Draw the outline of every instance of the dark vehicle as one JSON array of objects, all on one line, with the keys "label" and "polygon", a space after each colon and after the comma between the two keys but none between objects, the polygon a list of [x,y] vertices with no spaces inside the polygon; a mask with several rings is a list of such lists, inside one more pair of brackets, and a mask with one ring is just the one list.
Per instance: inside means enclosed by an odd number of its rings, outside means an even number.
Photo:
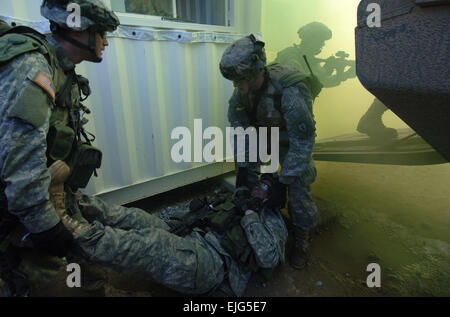
[{"label": "dark vehicle", "polygon": [[[316,145],[315,159],[326,160],[411,165],[436,164],[450,161],[450,32],[450,0],[361,0],[358,9],[358,22],[355,33],[356,39],[356,67],[357,75],[363,86],[380,100],[407,124],[412,128],[409,134],[405,131],[399,134],[399,139],[383,145],[370,144],[368,140],[341,137],[334,140],[325,140]],[[381,18],[379,26],[369,27],[368,21],[373,13],[371,9],[374,4],[378,4]]]},{"label": "dark vehicle", "polygon": [[[356,52],[356,73],[363,86],[380,100],[412,129],[401,129],[396,139],[374,141],[358,133],[340,136],[318,141],[314,150],[314,159],[324,161],[334,161],[381,164],[408,165],[423,165],[447,163],[450,159],[450,37],[449,29],[450,23],[450,0],[362,0],[358,7],[358,20],[355,32]],[[374,5],[378,7],[380,22],[378,26],[368,25],[375,13]]]}]

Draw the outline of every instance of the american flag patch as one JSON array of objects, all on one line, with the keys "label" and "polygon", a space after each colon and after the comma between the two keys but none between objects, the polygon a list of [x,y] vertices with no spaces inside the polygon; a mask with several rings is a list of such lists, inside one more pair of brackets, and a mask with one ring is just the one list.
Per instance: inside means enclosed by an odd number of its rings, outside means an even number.
[{"label": "american flag patch", "polygon": [[54,101],[55,97],[55,89],[52,80],[46,75],[42,72],[40,72],[36,77],[34,80],[34,82],[47,92],[52,98]]}]

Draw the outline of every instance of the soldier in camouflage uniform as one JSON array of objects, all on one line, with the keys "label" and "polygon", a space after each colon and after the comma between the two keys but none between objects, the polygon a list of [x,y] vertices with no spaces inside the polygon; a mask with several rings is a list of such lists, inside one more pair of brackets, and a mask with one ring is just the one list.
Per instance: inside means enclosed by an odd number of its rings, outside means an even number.
[{"label": "soldier in camouflage uniform", "polygon": [[[266,58],[263,40],[257,40],[255,36],[251,35],[237,41],[227,48],[220,63],[220,69],[224,77],[232,81],[236,88],[229,102],[228,116],[231,126],[247,128],[251,126],[256,128],[263,127],[280,127],[280,135],[286,134],[288,139],[288,145],[280,143],[280,159],[281,169],[279,181],[288,187],[288,205],[290,218],[294,228],[295,246],[290,258],[290,262],[293,267],[299,269],[303,268],[307,262],[307,257],[309,233],[317,224],[317,209],[312,199],[310,186],[316,178],[316,169],[312,156],[312,152],[315,141],[315,123],[312,108],[313,96],[311,92],[312,88],[309,84],[308,77],[292,68],[277,64],[266,66]],[[237,186],[251,184],[255,174],[255,164],[247,162],[237,163]]]},{"label": "soldier in camouflage uniform", "polygon": [[[303,72],[309,71],[303,56],[306,56],[313,72],[319,79],[325,88],[337,87],[343,82],[356,76],[356,69],[355,62],[346,60],[347,54],[342,51],[338,52],[336,56],[332,56],[326,59],[317,58],[316,55],[320,54],[323,47],[326,41],[332,39],[332,32],[325,24],[318,22],[312,22],[301,27],[298,31],[298,35],[301,40],[299,45],[295,44],[279,52],[274,62],[295,68]],[[372,104],[360,120],[357,126],[357,131],[366,134],[371,138],[381,140],[395,138],[397,135],[397,130],[385,127],[382,121],[382,116],[388,109],[381,101],[375,98]]]},{"label": "soldier in camouflage uniform", "polygon": [[[87,110],[81,103],[83,95],[88,95],[90,91],[87,80],[75,74],[75,64],[84,61],[101,62],[102,51],[108,44],[104,33],[115,30],[119,23],[117,17],[98,0],[74,0],[68,1],[44,0],[41,9],[41,14],[50,20],[53,36],[46,38],[30,29],[9,29],[0,38],[0,49],[2,53],[0,60],[0,108],[1,114],[0,133],[1,200],[3,212],[13,216],[31,233],[30,238],[37,249],[58,256],[69,256],[74,259],[89,260],[121,270],[146,276],[178,291],[195,294],[203,294],[223,285],[226,275],[231,295],[242,295],[251,274],[221,246],[218,235],[197,229],[184,238],[170,232],[170,226],[159,218],[140,209],[109,205],[98,198],[82,194],[78,189],[86,186],[94,170],[100,166],[101,152],[91,145],[83,127],[80,113]],[[240,225],[246,233],[258,264],[265,268],[273,267],[283,260],[286,230],[279,212],[264,208],[257,213],[250,211],[240,217]],[[81,26],[67,26],[68,13],[65,8],[69,2],[79,4],[81,9]],[[187,211],[175,209],[178,214]]]},{"label": "soldier in camouflage uniform", "polygon": [[[237,209],[229,202],[213,207],[207,203],[202,206],[209,217],[212,215],[211,221],[205,221],[202,215],[188,227],[182,226],[183,234],[174,226],[173,219],[181,219],[192,214],[195,219],[196,213],[186,206],[167,208],[157,216],[150,214],[138,209],[107,205],[98,198],[83,195],[79,202],[84,217],[79,221],[70,216],[65,208],[64,195],[55,193],[55,204],[57,212],[65,226],[71,231],[75,239],[78,250],[85,258],[121,271],[152,279],[180,293],[207,295],[219,289],[230,296],[242,296],[252,275],[257,272],[267,272],[284,262],[285,246],[287,239],[287,230],[279,206],[267,204],[273,183],[262,180],[252,191],[253,200],[262,201],[258,204],[247,204]],[[232,218],[222,231],[212,225],[219,223],[224,215],[228,219]],[[237,194],[241,191],[248,192],[239,187]]]},{"label": "soldier in camouflage uniform", "polygon": [[284,49],[278,53],[274,62],[292,67],[307,74],[309,70],[303,57],[306,56],[312,70],[326,88],[338,86],[347,79],[356,77],[354,61],[346,61],[348,66],[352,66],[346,71],[344,71],[345,67],[338,67],[339,61],[333,56],[326,60],[315,57],[321,52],[326,40],[332,39],[332,31],[325,25],[319,22],[313,22],[301,27],[298,31],[298,35],[301,40],[301,44],[292,46]]},{"label": "soldier in camouflage uniform", "polygon": [[[101,153],[90,145],[88,140],[82,141],[81,136],[84,132],[81,115],[86,109],[81,103],[81,96],[90,94],[87,80],[75,74],[75,64],[85,60],[99,63],[102,59],[102,51],[108,44],[104,33],[115,30],[119,23],[117,17],[98,0],[81,1],[70,1],[80,6],[82,16],[80,25],[71,27],[66,24],[69,12],[65,9],[69,1],[50,1],[43,1],[41,13],[50,19],[53,36],[46,37],[30,28],[20,27],[12,28],[4,24],[0,25],[0,49],[2,53],[0,57],[0,110],[1,114],[0,129],[0,157],[1,179],[0,197],[2,209],[2,221],[13,216],[18,223],[17,227],[24,227],[33,243],[35,248],[52,255],[63,256],[67,255],[73,244],[73,237],[61,222],[49,197],[50,176],[48,168],[56,160],[65,160],[73,167],[72,184],[66,188],[72,200],[77,188],[83,187],[100,162]],[[76,213],[77,207],[74,203],[70,208]]]}]

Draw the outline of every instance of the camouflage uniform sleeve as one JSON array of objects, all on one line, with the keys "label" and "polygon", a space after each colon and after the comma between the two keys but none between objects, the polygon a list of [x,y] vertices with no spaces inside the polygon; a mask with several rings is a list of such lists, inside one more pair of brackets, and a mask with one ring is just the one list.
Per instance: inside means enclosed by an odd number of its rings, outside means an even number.
[{"label": "camouflage uniform sleeve", "polygon": [[312,152],[315,141],[315,123],[312,111],[312,97],[307,87],[303,84],[299,84],[298,86],[286,88],[283,92],[282,99],[282,110],[286,123],[289,140],[289,150],[281,165],[280,182],[287,184],[292,183],[294,177],[300,177],[308,167],[312,159]]},{"label": "camouflage uniform sleeve", "polygon": [[253,250],[259,266],[263,268],[271,268],[276,267],[279,263],[284,263],[285,245],[288,235],[286,227],[280,213],[265,209],[258,213],[254,213],[244,216],[241,220],[241,224],[244,229],[247,239]]},{"label": "camouflage uniform sleeve", "polygon": [[51,90],[44,90],[52,87],[47,81],[47,87],[43,82],[40,87],[35,81],[39,75],[45,75],[48,79],[52,77],[52,71],[43,55],[39,53],[28,53],[14,60],[0,71],[2,82],[0,89],[0,95],[5,98],[0,102],[2,114],[0,129],[1,178],[5,185],[5,193],[8,203],[8,211],[12,214],[17,216],[30,232],[36,233],[48,230],[57,224],[59,220],[53,207],[49,200],[48,190],[50,182],[50,175],[46,165],[46,154],[47,146],[46,141],[52,104]]},{"label": "camouflage uniform sleeve", "polygon": [[[236,88],[233,94],[229,101],[228,118],[231,127],[236,128],[241,127],[245,130],[251,126],[250,121],[247,114],[245,106],[241,101],[239,92]],[[250,148],[249,137],[247,134],[245,137],[245,152],[242,152],[243,157],[245,157],[245,162],[238,162],[238,146],[237,137],[234,138],[234,146],[233,148],[236,166],[240,168],[249,168],[255,169],[260,165],[256,162],[249,162],[250,154],[249,150]]]},{"label": "camouflage uniform sleeve", "polygon": [[228,119],[230,123],[231,127],[240,127],[247,128],[249,125],[248,118],[245,109],[244,105],[242,104],[240,100],[239,91],[235,89],[232,96],[229,101],[228,115]]}]

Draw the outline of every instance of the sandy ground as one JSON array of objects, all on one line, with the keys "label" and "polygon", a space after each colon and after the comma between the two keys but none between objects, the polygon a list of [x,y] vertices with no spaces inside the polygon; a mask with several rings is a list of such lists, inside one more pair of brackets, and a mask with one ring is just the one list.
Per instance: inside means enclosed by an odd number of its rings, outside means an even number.
[{"label": "sandy ground", "polygon": [[[245,296],[285,296],[289,297],[308,296],[316,297],[329,296],[450,296],[450,182],[448,165],[416,167],[332,163],[318,162],[319,176],[313,187],[314,199],[325,220],[314,236],[311,247],[311,259],[309,265],[302,271],[293,270],[287,263],[280,266],[268,282],[257,275],[250,280]],[[67,289],[65,282],[67,276],[65,261],[55,258],[43,257],[26,251],[21,267],[29,276],[33,283],[33,296],[101,296],[101,292],[84,289]],[[106,276],[105,295],[111,297],[134,296],[143,297],[184,296],[153,282],[122,274],[106,268],[96,268]],[[214,179],[132,204],[153,213],[165,206],[174,204],[210,194],[212,189],[221,186],[221,180]],[[367,288],[366,278],[371,273],[366,270],[368,263],[378,263],[381,268],[381,288]]]}]

